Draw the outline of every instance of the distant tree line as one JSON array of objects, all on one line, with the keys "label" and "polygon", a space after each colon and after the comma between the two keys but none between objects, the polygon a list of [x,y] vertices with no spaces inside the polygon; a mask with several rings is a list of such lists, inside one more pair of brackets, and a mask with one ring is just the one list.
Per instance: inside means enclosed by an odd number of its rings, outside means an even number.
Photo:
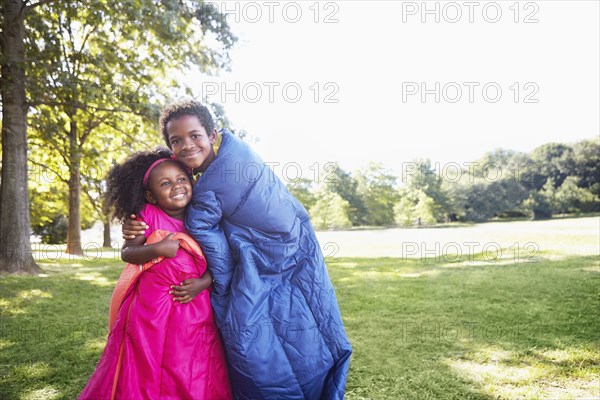
[{"label": "distant tree line", "polygon": [[479,222],[505,218],[545,219],[557,215],[600,211],[600,145],[597,138],[578,142],[572,145],[556,143],[545,144],[528,153],[499,149],[485,154],[481,159],[467,163],[450,163],[435,165],[429,160],[418,160],[403,164],[402,176],[398,177],[381,164],[371,163],[367,167],[352,173],[339,169],[329,173],[321,186],[306,178],[289,182],[288,187],[307,209],[315,226],[320,229],[343,229],[355,226],[424,226],[454,221]]}]

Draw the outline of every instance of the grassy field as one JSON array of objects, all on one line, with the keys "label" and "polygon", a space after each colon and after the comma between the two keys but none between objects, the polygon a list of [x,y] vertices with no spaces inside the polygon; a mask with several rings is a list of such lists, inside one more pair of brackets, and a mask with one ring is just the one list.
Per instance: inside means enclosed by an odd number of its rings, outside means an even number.
[{"label": "grassy field", "polygon": [[[600,270],[597,248],[588,244],[598,241],[599,218],[576,220],[552,221],[552,229],[543,226],[545,246],[539,246],[534,258],[528,256],[527,249],[520,249],[518,258],[514,249],[503,248],[504,257],[491,257],[489,252],[447,257],[330,257],[328,265],[354,351],[347,389],[347,399],[581,399],[600,398]],[[102,351],[106,337],[108,301],[122,264],[113,258],[62,259],[58,261],[40,260],[46,273],[38,277],[0,276],[0,399],[74,399],[85,384]],[[535,223],[509,222],[500,230],[490,230],[486,237],[478,230],[479,242],[501,242],[495,235],[514,232],[520,243],[537,242],[539,231]],[[465,237],[464,227],[446,230],[457,233],[448,237]],[[582,243],[589,247],[583,253],[577,245]],[[552,248],[552,240],[561,251]]]}]

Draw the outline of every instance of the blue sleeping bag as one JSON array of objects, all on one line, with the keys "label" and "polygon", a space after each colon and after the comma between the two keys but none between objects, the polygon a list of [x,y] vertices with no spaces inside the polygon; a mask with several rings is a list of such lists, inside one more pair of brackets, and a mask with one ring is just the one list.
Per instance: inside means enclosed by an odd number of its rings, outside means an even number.
[{"label": "blue sleeping bag", "polygon": [[221,332],[229,365],[232,388],[236,399],[343,399],[351,351],[351,346],[346,335],[334,291],[327,272],[323,256],[305,208],[292,196],[281,181],[246,144],[227,131],[221,131],[222,142],[216,158],[194,186],[192,202],[187,210],[186,227],[201,246],[215,281],[212,296],[215,318]]}]

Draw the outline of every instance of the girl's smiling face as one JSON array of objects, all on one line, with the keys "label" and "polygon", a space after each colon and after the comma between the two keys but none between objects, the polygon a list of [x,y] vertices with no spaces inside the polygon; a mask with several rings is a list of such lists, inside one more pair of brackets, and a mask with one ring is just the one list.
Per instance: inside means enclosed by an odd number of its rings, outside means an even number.
[{"label": "girl's smiling face", "polygon": [[168,133],[168,141],[169,145],[177,159],[182,162],[191,169],[198,169],[203,173],[210,163],[214,160],[215,156],[213,145],[217,139],[217,135],[216,130],[212,132],[208,133],[196,115],[184,115],[180,117],[172,120],[165,126]]},{"label": "girl's smiling face", "polygon": [[185,209],[191,200],[192,196],[192,186],[188,175],[184,169],[178,163],[171,161],[167,161],[161,163],[153,168],[150,173],[148,183],[148,189],[145,193],[146,198],[150,203],[158,205],[165,213],[174,218],[184,220]]}]

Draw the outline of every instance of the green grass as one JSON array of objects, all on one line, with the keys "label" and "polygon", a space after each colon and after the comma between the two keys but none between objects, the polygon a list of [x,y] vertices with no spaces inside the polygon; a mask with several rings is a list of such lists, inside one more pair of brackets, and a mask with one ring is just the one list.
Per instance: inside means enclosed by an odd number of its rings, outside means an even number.
[{"label": "green grass", "polygon": [[342,259],[330,268],[354,351],[347,391],[348,399],[435,399],[596,398],[600,396],[600,366],[599,339],[600,303],[599,298],[600,276],[597,258],[589,256],[527,264],[465,266],[460,263],[446,267],[433,263],[425,264],[416,260],[380,259]]},{"label": "green grass", "polygon": [[[370,258],[333,258],[329,260],[329,269],[354,351],[347,388],[347,399],[539,399],[600,398],[600,268],[597,255],[570,255],[541,252],[537,263],[526,263],[508,259],[493,263],[478,256],[471,261],[465,259],[452,263],[434,259]],[[108,301],[123,264],[113,259],[69,260],[63,257],[60,261],[43,264],[45,274],[41,276],[0,276],[0,399],[74,399],[87,381],[103,349],[107,332]]]}]

